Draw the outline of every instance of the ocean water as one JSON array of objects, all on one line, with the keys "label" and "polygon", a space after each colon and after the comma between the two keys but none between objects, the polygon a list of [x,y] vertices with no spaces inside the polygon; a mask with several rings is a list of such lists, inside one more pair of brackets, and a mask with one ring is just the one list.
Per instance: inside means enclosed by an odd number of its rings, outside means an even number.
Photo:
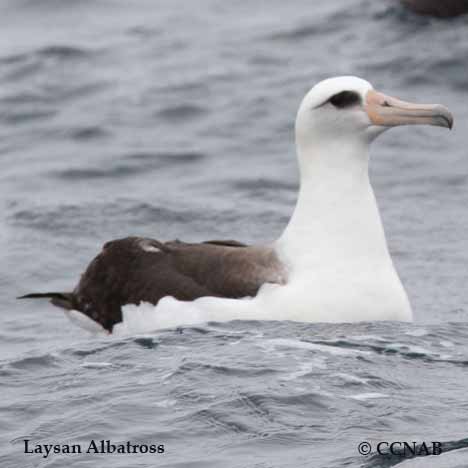
[{"label": "ocean water", "polygon": [[[468,467],[468,214],[468,16],[446,21],[420,17],[407,12],[395,1],[347,0],[194,2],[169,0],[4,0],[0,2],[0,313],[0,467],[217,467],[231,468],[445,467]],[[72,289],[87,264],[105,241],[131,234],[191,241],[231,237],[250,243],[276,239],[294,207],[298,184],[293,134],[294,116],[302,96],[316,81],[338,74],[355,74],[371,81],[378,90],[410,100],[441,103],[451,108],[456,120],[453,132],[435,128],[400,128],[387,133],[373,145],[371,175],[394,261],[412,301],[415,323],[306,324],[283,321],[240,321],[202,324],[121,337],[94,336],[73,325],[61,312],[45,302],[16,301],[14,297],[31,291]],[[24,438],[35,444],[80,444],[85,450],[91,441],[164,445],[164,454],[24,454]],[[442,442],[442,455],[425,457],[382,456],[374,452],[378,442]],[[358,444],[367,441],[373,446],[371,455],[359,455]]]}]

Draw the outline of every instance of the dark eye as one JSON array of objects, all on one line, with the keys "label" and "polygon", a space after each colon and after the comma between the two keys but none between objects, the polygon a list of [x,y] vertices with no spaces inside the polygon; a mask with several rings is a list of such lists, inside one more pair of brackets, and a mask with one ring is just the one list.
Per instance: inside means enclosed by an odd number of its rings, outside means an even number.
[{"label": "dark eye", "polygon": [[353,106],[359,104],[361,100],[359,95],[352,91],[343,91],[331,97],[329,101],[333,105],[338,108],[345,108]]}]

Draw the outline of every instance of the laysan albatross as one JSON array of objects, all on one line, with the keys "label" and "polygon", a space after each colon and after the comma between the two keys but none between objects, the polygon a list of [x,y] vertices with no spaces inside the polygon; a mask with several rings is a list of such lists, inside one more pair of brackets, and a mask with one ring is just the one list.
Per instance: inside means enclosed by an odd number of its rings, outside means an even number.
[{"label": "laysan albatross", "polygon": [[[109,332],[122,320],[123,305],[145,302],[156,304],[168,295],[180,301],[192,301],[204,297],[239,299],[271,294],[271,305],[287,296],[288,302],[281,307],[301,309],[301,313],[291,313],[291,319],[313,321],[412,320],[412,310],[389,253],[377,205],[368,175],[369,149],[371,142],[384,131],[395,126],[421,124],[452,128],[454,118],[444,106],[412,104],[379,93],[366,81],[356,77],[345,76],[327,79],[314,86],[303,99],[297,115],[295,129],[297,151],[300,169],[300,189],[297,204],[289,222],[279,239],[267,245],[246,245],[233,241],[210,241],[201,243],[165,242],[150,238],[130,237],[106,243],[100,253],[90,263],[73,292],[29,293],[21,298],[50,298],[53,304],[69,311],[79,311]],[[271,289],[262,285],[276,285],[276,298]]]}]

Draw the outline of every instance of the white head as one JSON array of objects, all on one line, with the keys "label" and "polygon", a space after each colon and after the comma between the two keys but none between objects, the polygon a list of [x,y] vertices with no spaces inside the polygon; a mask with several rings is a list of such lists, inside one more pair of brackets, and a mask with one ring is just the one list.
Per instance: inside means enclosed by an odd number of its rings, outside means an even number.
[{"label": "white head", "polygon": [[[451,128],[453,119],[449,111],[442,106],[410,104],[384,95],[375,91],[370,83],[355,77],[337,77],[320,82],[303,99],[296,119],[296,140],[301,171],[301,186],[297,204],[292,217],[277,244],[277,251],[288,268],[288,283],[305,308],[304,316],[312,312],[320,320],[334,320],[338,321],[379,319],[398,320],[411,320],[411,309],[406,295],[390,258],[378,209],[368,175],[368,148],[373,139],[388,128],[399,125],[426,124]],[[383,311],[375,304],[382,304]]]},{"label": "white head", "polygon": [[445,107],[438,105],[421,105],[405,102],[385,95],[374,90],[370,83],[357,77],[345,76],[327,79],[315,85],[303,99],[298,112],[296,122],[296,140],[302,167],[305,158],[329,157],[337,153],[346,153],[345,148],[355,146],[366,147],[380,134],[387,129],[395,126],[420,124],[425,125],[433,125],[452,128],[453,118],[451,114]]}]

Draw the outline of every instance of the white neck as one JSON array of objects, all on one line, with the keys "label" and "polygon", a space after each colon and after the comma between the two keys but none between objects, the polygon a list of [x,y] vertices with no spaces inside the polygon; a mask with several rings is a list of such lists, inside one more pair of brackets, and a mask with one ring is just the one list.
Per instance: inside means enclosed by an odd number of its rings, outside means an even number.
[{"label": "white neck", "polygon": [[321,148],[325,155],[309,154],[299,154],[301,177],[299,197],[293,215],[280,240],[282,244],[286,242],[294,263],[294,251],[301,252],[297,259],[298,262],[316,257],[333,256],[339,261],[347,262],[351,257],[380,258],[389,258],[384,232],[368,173],[369,149],[365,142],[360,142],[350,146],[329,144],[327,148]]},{"label": "white neck", "polygon": [[[362,319],[373,319],[371,307],[380,308],[379,304],[371,301],[391,299],[395,303],[389,318],[409,319],[411,313],[406,295],[395,271],[388,250],[384,232],[375,198],[368,176],[369,144],[365,141],[355,141],[350,144],[330,143],[323,147],[298,148],[301,176],[300,193],[292,218],[277,243],[277,251],[288,269],[291,282],[302,283],[304,288],[315,291],[320,301],[311,300],[311,304],[326,305],[333,309],[336,295],[343,295],[343,309],[350,300],[356,302],[355,294],[361,300],[364,296],[369,303],[359,303],[364,314]],[[337,314],[337,320],[347,320],[334,310],[333,314]],[[405,309],[400,315],[398,309]]]}]

